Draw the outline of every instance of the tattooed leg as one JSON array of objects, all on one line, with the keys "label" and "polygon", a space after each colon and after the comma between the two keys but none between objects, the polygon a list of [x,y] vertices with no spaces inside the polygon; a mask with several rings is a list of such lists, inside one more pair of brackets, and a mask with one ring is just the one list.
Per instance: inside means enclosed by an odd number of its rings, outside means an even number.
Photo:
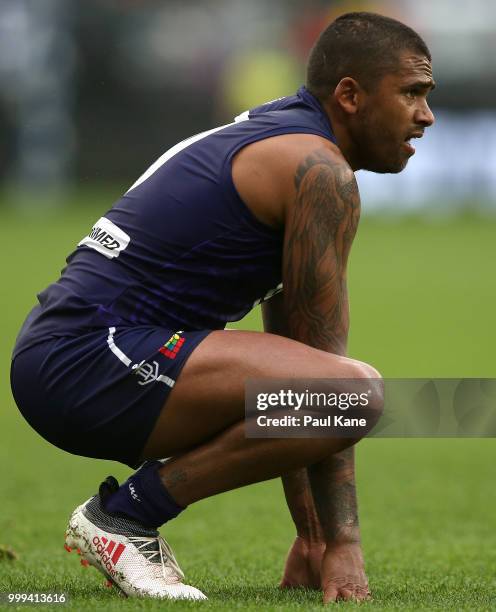
[{"label": "tattooed leg", "polygon": [[204,498],[226,491],[279,476],[284,472],[302,467],[322,460],[330,454],[342,450],[352,441],[344,439],[250,439],[245,437],[244,421],[233,426],[210,441],[176,458],[169,460],[159,471],[162,480],[167,489],[178,504],[185,506]]}]

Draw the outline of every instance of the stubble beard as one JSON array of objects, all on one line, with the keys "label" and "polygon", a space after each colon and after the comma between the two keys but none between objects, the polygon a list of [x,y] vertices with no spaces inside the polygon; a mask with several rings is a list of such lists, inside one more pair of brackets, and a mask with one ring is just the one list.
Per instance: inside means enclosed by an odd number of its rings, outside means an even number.
[{"label": "stubble beard", "polygon": [[360,168],[366,170],[376,173],[383,174],[389,173],[394,174],[401,172],[406,166],[408,161],[408,157],[402,158],[399,147],[396,159],[394,159],[392,154],[388,155],[383,145],[384,135],[393,142],[393,136],[376,124],[369,118],[363,117],[352,135],[356,149],[359,153],[359,160]]}]

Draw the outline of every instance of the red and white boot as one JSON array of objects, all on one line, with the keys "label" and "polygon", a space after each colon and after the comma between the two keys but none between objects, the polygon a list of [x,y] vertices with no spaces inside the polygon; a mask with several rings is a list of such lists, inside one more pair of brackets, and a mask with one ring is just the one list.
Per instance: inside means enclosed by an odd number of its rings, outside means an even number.
[{"label": "red and white boot", "polygon": [[90,564],[100,571],[110,582],[114,584],[125,594],[132,597],[150,597],[166,599],[180,599],[203,600],[208,598],[196,588],[183,583],[184,575],[179,566],[170,547],[157,531],[141,525],[133,520],[112,515],[106,512],[101,503],[100,495],[96,495],[75,509],[69,521],[65,539],[65,547],[69,552],[75,548],[81,556],[81,564],[86,565]]}]

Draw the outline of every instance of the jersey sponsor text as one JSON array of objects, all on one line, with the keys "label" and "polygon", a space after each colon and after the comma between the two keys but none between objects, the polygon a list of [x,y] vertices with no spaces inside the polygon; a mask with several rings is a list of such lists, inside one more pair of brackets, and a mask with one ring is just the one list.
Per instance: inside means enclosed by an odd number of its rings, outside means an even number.
[{"label": "jersey sponsor text", "polygon": [[108,258],[114,258],[119,256],[120,252],[124,250],[129,244],[130,240],[130,236],[108,219],[102,216],[95,224],[89,234],[78,243],[78,246],[87,246],[97,251]]}]

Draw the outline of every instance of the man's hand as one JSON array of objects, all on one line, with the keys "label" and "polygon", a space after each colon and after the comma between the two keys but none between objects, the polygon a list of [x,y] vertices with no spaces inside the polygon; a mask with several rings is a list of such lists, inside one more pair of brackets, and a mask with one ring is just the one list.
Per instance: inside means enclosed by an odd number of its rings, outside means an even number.
[{"label": "man's hand", "polygon": [[370,592],[368,586],[368,582],[365,572],[362,551],[359,543],[341,543],[337,544],[328,544],[324,552],[321,569],[321,587],[324,593],[323,598],[324,604],[341,600],[350,600],[361,601],[370,599]]},{"label": "man's hand", "polygon": [[330,603],[341,600],[352,600],[361,601],[370,599],[370,592],[368,588],[368,582],[365,572],[362,551],[359,543],[350,543],[330,544],[310,542],[298,535],[288,553],[283,577],[280,584],[280,588],[293,588],[300,587],[323,590],[323,603]]},{"label": "man's hand", "polygon": [[311,542],[299,536],[298,535],[289,551],[286,562],[283,577],[280,584],[280,588],[288,588],[303,587],[313,589],[321,589],[321,567],[324,554],[326,547],[325,543]]}]

